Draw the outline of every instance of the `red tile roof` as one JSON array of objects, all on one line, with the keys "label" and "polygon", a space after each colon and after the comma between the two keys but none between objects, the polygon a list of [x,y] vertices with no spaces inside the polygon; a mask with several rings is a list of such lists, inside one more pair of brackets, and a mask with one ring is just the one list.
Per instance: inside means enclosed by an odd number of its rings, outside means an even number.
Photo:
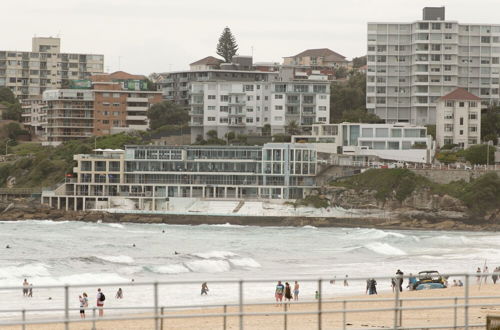
[{"label": "red tile roof", "polygon": [[114,80],[114,79],[123,80],[144,80],[147,78],[143,75],[135,75],[122,71],[117,71],[110,74],[99,74],[91,76],[91,80],[95,82],[110,82]]},{"label": "red tile roof", "polygon": [[209,56],[194,62],[189,65],[218,65],[224,62],[223,61],[223,60],[216,58],[212,56]]},{"label": "red tile roof", "polygon": [[328,60],[331,61],[345,61],[346,57],[327,48],[321,48],[319,49],[309,49],[302,52],[292,57],[309,57],[313,56],[318,57],[323,57]]},{"label": "red tile roof", "polygon": [[477,96],[473,94],[462,88],[458,88],[453,91],[441,97],[442,100],[469,100],[480,101],[481,99]]}]

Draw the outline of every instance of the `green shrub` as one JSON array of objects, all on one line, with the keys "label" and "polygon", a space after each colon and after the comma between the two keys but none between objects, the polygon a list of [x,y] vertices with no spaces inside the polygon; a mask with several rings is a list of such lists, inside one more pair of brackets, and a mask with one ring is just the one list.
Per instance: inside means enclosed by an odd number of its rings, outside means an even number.
[{"label": "green shrub", "polygon": [[296,206],[312,206],[316,208],[325,208],[329,207],[329,203],[328,200],[319,196],[314,195],[310,195],[303,198],[305,199],[300,199],[295,202]]}]

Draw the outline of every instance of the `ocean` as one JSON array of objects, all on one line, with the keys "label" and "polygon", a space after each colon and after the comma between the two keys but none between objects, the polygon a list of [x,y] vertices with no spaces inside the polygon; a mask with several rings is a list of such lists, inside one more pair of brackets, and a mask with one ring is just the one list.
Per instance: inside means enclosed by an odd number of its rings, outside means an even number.
[{"label": "ocean", "polygon": [[[18,221],[14,222],[0,222],[0,286],[20,286],[24,278],[34,285],[34,298],[24,298],[20,289],[0,292],[0,309],[45,308],[63,308],[64,291],[60,289],[37,289],[37,285],[93,283],[85,288],[70,289],[70,307],[78,308],[78,295],[85,291],[89,294],[90,307],[94,306],[98,283],[123,282],[130,284],[122,287],[125,299],[119,300],[113,298],[118,287],[102,287],[107,297],[105,307],[153,306],[152,288],[140,286],[140,282],[148,281],[191,280],[196,284],[160,286],[160,305],[167,306],[237,303],[238,286],[210,282],[219,279],[271,279],[271,282],[244,284],[244,301],[273,301],[275,281],[279,280],[291,282],[301,278],[324,278],[323,295],[329,297],[364,293],[365,282],[351,283],[347,288],[342,284],[344,277],[363,277],[392,276],[398,268],[407,274],[427,270],[437,270],[442,273],[461,272],[473,272],[487,261],[490,271],[500,264],[500,235],[492,232],[461,232],[404,230],[384,230],[360,228],[270,227],[226,225],[190,225],[90,223],[74,221]],[[301,282],[300,298],[313,300],[317,283]],[[209,295],[200,297],[200,288],[203,281],[208,281]],[[390,281],[379,279],[379,290],[390,290]],[[0,318],[12,317],[12,313],[0,313]]]}]

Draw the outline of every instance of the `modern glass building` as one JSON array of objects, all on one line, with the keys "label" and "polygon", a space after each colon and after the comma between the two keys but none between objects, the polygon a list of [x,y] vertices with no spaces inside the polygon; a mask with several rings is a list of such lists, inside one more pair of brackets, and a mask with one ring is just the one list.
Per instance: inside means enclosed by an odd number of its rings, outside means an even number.
[{"label": "modern glass building", "polygon": [[176,197],[211,199],[295,199],[304,197],[309,190],[315,187],[315,178],[317,171],[317,157],[314,145],[309,144],[277,143],[269,143],[261,146],[128,146],[123,150],[97,150],[95,155],[82,154],[73,156],[77,164],[73,171],[75,176],[54,190],[44,191],[42,195],[42,202],[53,207],[78,210],[116,208],[124,208],[136,210],[167,211],[169,198]]}]

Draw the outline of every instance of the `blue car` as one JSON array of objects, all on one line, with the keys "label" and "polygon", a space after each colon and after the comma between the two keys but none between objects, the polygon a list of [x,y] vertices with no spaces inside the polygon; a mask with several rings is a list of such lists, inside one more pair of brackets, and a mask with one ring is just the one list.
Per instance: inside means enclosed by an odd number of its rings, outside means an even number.
[{"label": "blue car", "polygon": [[436,271],[421,271],[418,275],[418,279],[413,285],[413,290],[422,290],[431,289],[446,288],[445,279]]}]

